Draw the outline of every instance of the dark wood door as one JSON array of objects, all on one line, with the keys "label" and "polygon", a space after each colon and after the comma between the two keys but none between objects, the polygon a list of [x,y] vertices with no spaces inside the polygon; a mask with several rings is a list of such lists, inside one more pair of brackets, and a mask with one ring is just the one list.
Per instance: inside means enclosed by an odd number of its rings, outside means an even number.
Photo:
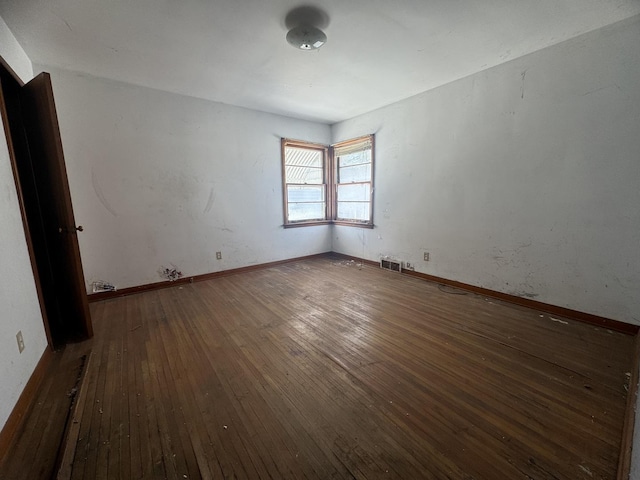
[{"label": "dark wood door", "polygon": [[93,333],[77,235],[81,227],[76,228],[53,95],[53,91],[49,74],[43,72],[19,90],[22,138],[27,150],[17,162],[24,203],[29,225],[42,293],[49,325],[50,340],[54,347],[91,337]]}]

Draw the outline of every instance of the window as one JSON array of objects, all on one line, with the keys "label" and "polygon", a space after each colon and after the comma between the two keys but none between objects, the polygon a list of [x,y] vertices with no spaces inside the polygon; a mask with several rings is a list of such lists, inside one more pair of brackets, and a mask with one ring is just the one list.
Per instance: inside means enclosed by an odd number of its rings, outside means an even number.
[{"label": "window", "polygon": [[373,227],[373,134],[330,146],[326,146],[298,141],[282,139],[283,183],[284,197],[285,227],[300,226],[327,223]]},{"label": "window", "polygon": [[328,148],[324,146],[283,140],[282,144],[285,209],[285,224],[292,224],[326,222],[328,218],[327,199],[327,181],[328,175],[326,157],[327,159]]},{"label": "window", "polygon": [[335,221],[339,223],[346,222],[356,224],[373,225],[372,209],[373,177],[373,136],[367,137],[340,143],[333,146],[333,156],[335,168],[335,202],[336,206]]}]

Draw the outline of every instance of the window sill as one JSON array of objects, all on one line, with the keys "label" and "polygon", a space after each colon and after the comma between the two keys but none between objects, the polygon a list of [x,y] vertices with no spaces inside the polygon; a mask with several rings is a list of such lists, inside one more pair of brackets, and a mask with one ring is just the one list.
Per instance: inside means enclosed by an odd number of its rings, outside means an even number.
[{"label": "window sill", "polygon": [[354,227],[373,229],[375,224],[361,223],[352,222],[344,221],[317,221],[315,222],[303,222],[297,223],[283,224],[283,228],[287,229],[290,228],[306,227],[324,225],[334,225]]},{"label": "window sill", "polygon": [[374,224],[370,223],[365,223],[353,222],[343,221],[337,220],[339,221],[334,221],[330,223],[334,225],[344,226],[357,227],[362,228],[373,229],[374,228]]},{"label": "window sill", "polygon": [[283,224],[283,228],[287,229],[288,228],[308,227],[311,226],[328,225],[332,223],[333,222],[327,221],[311,221],[309,222],[301,222],[295,223]]}]

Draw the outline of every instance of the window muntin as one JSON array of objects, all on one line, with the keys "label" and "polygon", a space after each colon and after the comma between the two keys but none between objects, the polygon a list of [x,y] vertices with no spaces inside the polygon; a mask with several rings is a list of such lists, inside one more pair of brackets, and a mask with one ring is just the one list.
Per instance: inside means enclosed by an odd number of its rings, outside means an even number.
[{"label": "window muntin", "polygon": [[283,182],[284,193],[285,226],[299,226],[322,223],[334,223],[373,228],[373,135],[359,138],[336,144],[331,147],[299,141],[282,139]]},{"label": "window muntin", "polygon": [[285,224],[327,221],[327,167],[326,163],[327,153],[327,147],[283,140],[282,144],[283,158],[283,171],[285,191]]}]

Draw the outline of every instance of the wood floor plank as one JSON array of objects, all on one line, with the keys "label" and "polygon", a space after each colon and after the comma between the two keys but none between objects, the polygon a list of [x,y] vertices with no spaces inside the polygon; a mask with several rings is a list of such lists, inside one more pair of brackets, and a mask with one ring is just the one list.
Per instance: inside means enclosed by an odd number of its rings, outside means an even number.
[{"label": "wood floor plank", "polygon": [[130,459],[128,472],[125,467],[121,471],[121,478],[143,478],[143,468],[149,464],[149,449],[147,440],[143,443],[141,439],[148,435],[145,422],[141,421],[142,411],[139,401],[140,393],[140,381],[138,345],[143,344],[143,339],[136,336],[136,331],[141,327],[139,317],[135,309],[135,302],[128,298],[123,306],[127,320],[126,325],[127,331],[124,338],[123,351],[125,355],[124,368],[126,368],[126,382],[122,390],[123,400],[127,402],[128,420],[129,449],[128,454]]}]

